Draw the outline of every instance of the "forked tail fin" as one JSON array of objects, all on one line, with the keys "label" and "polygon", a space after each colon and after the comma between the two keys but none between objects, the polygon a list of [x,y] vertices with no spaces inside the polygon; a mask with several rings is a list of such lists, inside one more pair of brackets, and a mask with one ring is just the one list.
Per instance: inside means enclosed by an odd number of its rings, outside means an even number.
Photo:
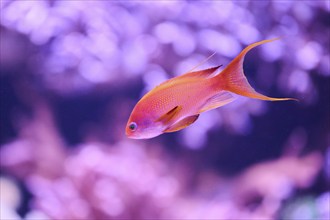
[{"label": "forked tail fin", "polygon": [[243,64],[244,58],[248,51],[257,46],[266,43],[271,42],[279,38],[274,38],[276,39],[265,40],[257,42],[246,47],[228,66],[217,76],[219,80],[221,80],[225,90],[244,96],[252,98],[270,101],[272,101],[297,100],[292,98],[274,98],[263,95],[255,91],[248,82],[244,74],[243,68]]}]

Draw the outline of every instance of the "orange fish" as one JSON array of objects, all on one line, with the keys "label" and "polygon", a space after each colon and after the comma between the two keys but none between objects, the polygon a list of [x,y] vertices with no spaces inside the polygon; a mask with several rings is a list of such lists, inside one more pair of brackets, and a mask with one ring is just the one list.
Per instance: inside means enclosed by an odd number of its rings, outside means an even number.
[{"label": "orange fish", "polygon": [[244,75],[243,68],[244,57],[248,51],[257,46],[278,39],[271,39],[257,42],[246,47],[220,74],[214,75],[219,66],[199,71],[189,72],[185,74],[166,81],[157,86],[141,98],[134,108],[128,120],[126,128],[126,134],[129,138],[140,139],[152,138],[164,133],[173,132],[180,130],[190,125],[196,121],[201,113],[217,108],[232,102],[235,98],[234,93],[239,95],[262,100],[271,101],[296,100],[291,98],[274,98],[268,97],[257,92],[251,87]]}]

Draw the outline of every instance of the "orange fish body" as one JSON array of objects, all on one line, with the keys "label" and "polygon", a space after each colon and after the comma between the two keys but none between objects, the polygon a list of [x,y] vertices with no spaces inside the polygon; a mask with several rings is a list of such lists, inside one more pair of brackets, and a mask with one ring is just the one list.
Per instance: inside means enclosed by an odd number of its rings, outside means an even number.
[{"label": "orange fish body", "polygon": [[126,126],[126,135],[131,138],[138,139],[145,139],[155,137],[163,133],[170,132],[174,132],[183,129],[196,121],[201,113],[224,105],[229,103],[235,99],[234,93],[244,96],[264,100],[272,101],[293,100],[290,98],[274,98],[268,97],[256,92],[249,84],[244,75],[243,68],[244,55],[252,48],[264,43],[270,42],[277,39],[271,39],[258,42],[250,45],[243,50],[220,74],[213,76],[216,71],[220,66],[194,72],[190,72],[180,76],[171,79],[164,82],[149,92],[137,103],[132,112]]}]

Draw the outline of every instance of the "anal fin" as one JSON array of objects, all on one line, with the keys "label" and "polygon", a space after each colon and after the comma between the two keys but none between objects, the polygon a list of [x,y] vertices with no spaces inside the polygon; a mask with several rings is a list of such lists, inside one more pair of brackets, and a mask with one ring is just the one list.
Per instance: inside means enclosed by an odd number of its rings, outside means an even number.
[{"label": "anal fin", "polygon": [[199,115],[198,113],[197,115],[195,115],[189,116],[177,122],[169,127],[165,130],[163,131],[167,133],[171,132],[174,132],[182,129],[190,125],[196,121],[198,119]]},{"label": "anal fin", "polygon": [[222,91],[220,92],[208,99],[199,111],[199,113],[200,113],[213,109],[220,107],[229,103],[235,100],[236,99],[230,92],[226,91]]}]

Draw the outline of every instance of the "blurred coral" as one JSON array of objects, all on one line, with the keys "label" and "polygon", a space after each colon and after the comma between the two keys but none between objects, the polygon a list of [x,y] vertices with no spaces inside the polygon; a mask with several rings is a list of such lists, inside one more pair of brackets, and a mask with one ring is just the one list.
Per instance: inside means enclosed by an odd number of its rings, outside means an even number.
[{"label": "blurred coral", "polygon": [[[22,130],[21,139],[4,146],[1,150],[1,167],[24,181],[28,189],[33,194],[32,206],[33,212],[42,213],[52,219],[168,219],[258,219],[262,218],[275,219],[283,201],[290,197],[296,189],[304,189],[312,185],[322,166],[322,156],[316,152],[300,158],[294,157],[285,157],[272,161],[261,163],[251,167],[233,179],[225,176],[221,177],[212,172],[203,171],[190,175],[193,170],[186,169],[188,164],[180,163],[170,163],[171,159],[158,146],[145,146],[141,143],[124,141],[118,143],[114,146],[93,142],[83,144],[73,150],[66,150],[53,126],[53,122],[46,108],[42,108],[35,120],[27,123]],[[197,185],[191,188],[190,183],[198,180]],[[7,199],[7,204],[13,203]]]}]

